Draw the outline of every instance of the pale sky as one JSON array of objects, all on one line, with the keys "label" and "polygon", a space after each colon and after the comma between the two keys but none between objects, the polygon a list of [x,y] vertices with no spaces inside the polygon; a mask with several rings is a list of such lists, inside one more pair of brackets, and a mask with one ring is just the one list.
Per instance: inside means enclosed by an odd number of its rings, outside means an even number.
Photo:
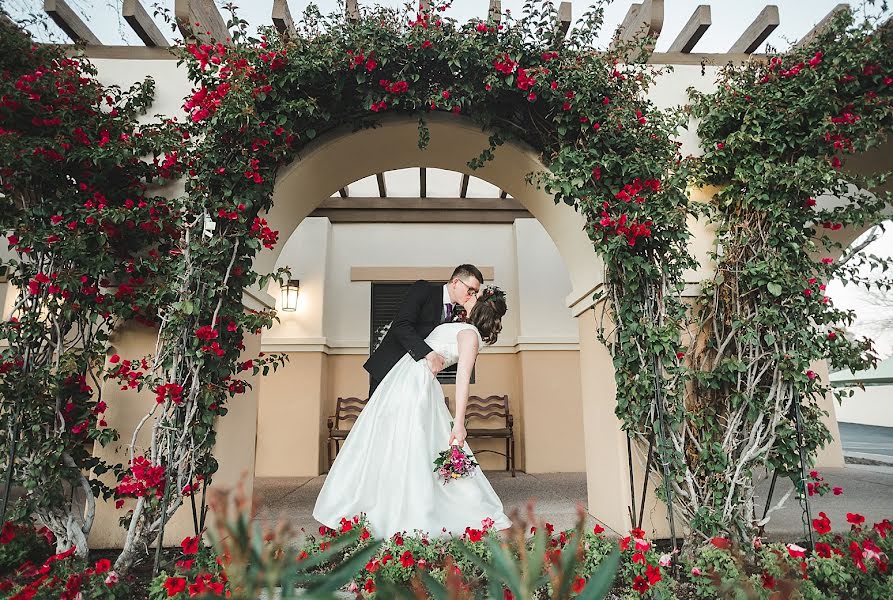
[{"label": "pale sky", "polygon": [[[666,0],[664,26],[655,49],[665,52],[699,4],[711,5],[712,24],[694,49],[699,52],[726,52],[769,1],[750,0]],[[781,51],[806,33],[838,4],[840,0],[776,0],[771,3],[779,7],[780,24],[757,52],[764,52],[767,44]],[[68,0],[69,4],[75,9],[102,42],[109,45],[142,45],[125,21],[119,17],[121,0]],[[233,2],[240,7],[239,14],[253,25],[271,24],[272,0],[243,0]],[[609,3],[605,12],[605,22],[600,39],[605,46],[615,29],[622,21],[633,0],[620,0]],[[461,22],[473,18],[484,18],[489,4],[487,0],[454,0],[452,9],[446,13]],[[0,0],[0,4],[16,18],[31,13],[42,14],[43,0]],[[520,17],[525,0],[502,0],[502,7]],[[311,1],[306,0],[288,0],[291,13],[296,20]],[[315,3],[324,14],[339,9],[337,0],[317,0]],[[163,6],[173,10],[174,0],[141,0],[150,14],[154,5]],[[578,0],[572,3],[572,18],[577,19],[590,6],[590,2]],[[400,7],[406,3],[402,0],[381,0],[374,2],[360,1],[360,5],[380,4],[385,6]],[[869,12],[878,13],[879,9],[861,0],[849,2],[854,8],[865,6]],[[55,41],[66,40],[65,34],[50,21],[49,29],[55,36]],[[161,19],[156,19],[162,31],[171,41],[175,37]],[[217,6],[223,6],[227,1],[216,0]]]},{"label": "pale sky", "polygon": [[[694,48],[695,52],[726,52],[768,2],[751,0],[666,0],[664,26],[656,47],[657,52],[666,50],[699,4],[709,4],[712,8],[712,25]],[[767,52],[767,47],[784,50],[805,34],[838,4],[840,0],[776,0],[772,3],[779,7],[780,25],[756,52]],[[143,45],[120,16],[121,0],[67,0],[105,45]],[[68,42],[67,36],[42,12],[43,0],[0,0],[0,5],[19,21],[30,13],[38,15],[46,28],[32,27],[32,32],[41,41]],[[870,319],[878,310],[865,303],[863,292],[832,280],[828,287],[828,293],[837,307],[855,309],[861,320]],[[270,24],[272,0],[244,0],[234,3],[241,8],[239,14],[254,26]],[[600,37],[601,45],[607,45],[615,28],[620,24],[633,0],[619,0],[610,3],[605,10],[605,22]],[[452,9],[446,13],[461,22],[473,18],[484,18],[489,4],[486,0],[454,0]],[[893,222],[887,222],[890,226],[885,234],[864,251],[893,258]],[[893,332],[875,336],[879,352],[884,356],[893,355]],[[306,0],[288,0],[292,16],[297,20],[310,2]],[[863,9],[872,14],[880,14],[879,2],[850,1],[855,9]],[[524,0],[503,0],[502,6],[520,18]],[[141,0],[151,14],[154,5],[166,7],[173,11],[174,0]],[[337,0],[317,0],[316,4],[324,14],[339,9]],[[454,187],[453,182],[448,184],[449,191],[438,191],[436,181],[429,182],[429,196],[450,196]],[[577,19],[591,3],[579,0],[573,3],[572,18]],[[155,18],[161,30],[171,42],[177,37],[161,19]],[[405,2],[398,0],[379,0],[378,4],[395,7],[403,6]],[[853,329],[858,335],[870,335],[864,326],[858,323]],[[480,196],[492,196],[492,190],[481,188]],[[400,185],[395,176],[389,183],[389,188]],[[407,180],[417,181],[416,173],[410,173]],[[226,5],[226,0],[215,0],[218,6]],[[374,3],[360,0],[360,6]]]}]

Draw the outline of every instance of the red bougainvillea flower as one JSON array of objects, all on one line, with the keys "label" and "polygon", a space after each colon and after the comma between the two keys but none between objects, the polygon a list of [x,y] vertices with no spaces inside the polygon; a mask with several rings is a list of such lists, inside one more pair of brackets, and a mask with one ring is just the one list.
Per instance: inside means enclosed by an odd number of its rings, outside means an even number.
[{"label": "red bougainvillea flower", "polygon": [[863,515],[856,513],[850,513],[848,512],[846,516],[848,522],[854,525],[860,525],[865,522],[865,518]]},{"label": "red bougainvillea flower", "polygon": [[174,404],[179,405],[182,401],[183,388],[180,384],[173,383],[159,385],[155,388],[156,396],[156,402],[159,404],[163,404],[169,400]]},{"label": "red bougainvillea flower", "polygon": [[517,87],[523,91],[528,91],[536,82],[535,78],[528,75],[526,69],[520,68],[517,72]]},{"label": "red bougainvillea flower", "polygon": [[577,576],[572,584],[572,588],[573,592],[577,594],[581,593],[584,589],[586,585],[586,581],[584,578]]},{"label": "red bougainvillea flower", "polygon": [[518,63],[512,59],[506,52],[500,57],[494,59],[493,64],[494,68],[499,72],[506,75],[512,74],[518,68]]},{"label": "red bougainvillea flower", "polygon": [[834,495],[839,495],[843,494],[843,488],[838,486],[839,487],[834,487],[832,490]]},{"label": "red bougainvillea flower", "polygon": [[209,325],[205,325],[200,327],[196,331],[196,336],[199,340],[204,341],[210,341],[217,338],[219,334],[216,329],[215,329]]}]

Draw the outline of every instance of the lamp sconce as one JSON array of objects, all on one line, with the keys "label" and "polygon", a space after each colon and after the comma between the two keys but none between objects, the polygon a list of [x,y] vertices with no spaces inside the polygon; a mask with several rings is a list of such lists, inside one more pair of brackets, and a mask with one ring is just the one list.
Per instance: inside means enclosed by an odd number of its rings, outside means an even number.
[{"label": "lamp sconce", "polygon": [[292,312],[296,311],[297,307],[300,285],[300,281],[296,279],[292,280],[289,280],[281,290],[281,298],[282,310]]}]

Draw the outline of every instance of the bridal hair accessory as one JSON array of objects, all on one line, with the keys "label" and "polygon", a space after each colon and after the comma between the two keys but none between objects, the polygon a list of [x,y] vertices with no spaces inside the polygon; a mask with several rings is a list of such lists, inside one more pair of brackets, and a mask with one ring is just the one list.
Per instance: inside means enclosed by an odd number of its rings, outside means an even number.
[{"label": "bridal hair accessory", "polygon": [[465,453],[461,447],[457,445],[453,445],[449,449],[442,451],[434,461],[434,472],[438,474],[438,477],[443,479],[444,486],[450,481],[463,477],[474,475],[478,463],[470,456]]},{"label": "bridal hair accessory", "polygon": [[494,298],[501,299],[505,301],[506,296],[505,292],[501,289],[495,286],[489,286],[484,288],[478,301],[482,302],[490,300]]}]

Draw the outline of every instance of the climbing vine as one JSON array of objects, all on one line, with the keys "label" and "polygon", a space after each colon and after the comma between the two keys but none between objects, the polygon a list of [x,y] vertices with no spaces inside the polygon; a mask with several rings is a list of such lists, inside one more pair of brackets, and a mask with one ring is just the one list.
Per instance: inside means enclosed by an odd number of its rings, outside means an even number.
[{"label": "climbing vine", "polygon": [[[694,527],[706,535],[725,530],[746,541],[762,521],[755,507],[755,470],[762,467],[800,481],[799,493],[807,493],[799,463],[801,446],[809,462],[830,439],[820,401],[833,392],[816,365],[826,359],[831,367],[855,370],[871,367],[878,361],[870,340],[848,338],[844,329],[854,321],[855,313],[835,307],[824,290],[832,277],[851,284],[893,289],[889,261],[871,255],[841,263],[836,260],[843,248],[840,233],[880,223],[890,206],[890,192],[881,190],[889,173],[859,171],[859,164],[846,158],[874,148],[888,140],[893,122],[893,32],[869,17],[859,21],[844,11],[826,31],[810,43],[769,59],[722,69],[715,93],[691,95],[705,154],[692,163],[696,182],[719,188],[705,214],[716,228],[717,250],[710,255],[717,268],[696,302],[690,347],[691,387],[685,401],[687,417],[672,437],[678,455],[676,488]],[[882,274],[880,278],[866,276],[864,267]],[[803,427],[797,431],[797,412]]]}]

